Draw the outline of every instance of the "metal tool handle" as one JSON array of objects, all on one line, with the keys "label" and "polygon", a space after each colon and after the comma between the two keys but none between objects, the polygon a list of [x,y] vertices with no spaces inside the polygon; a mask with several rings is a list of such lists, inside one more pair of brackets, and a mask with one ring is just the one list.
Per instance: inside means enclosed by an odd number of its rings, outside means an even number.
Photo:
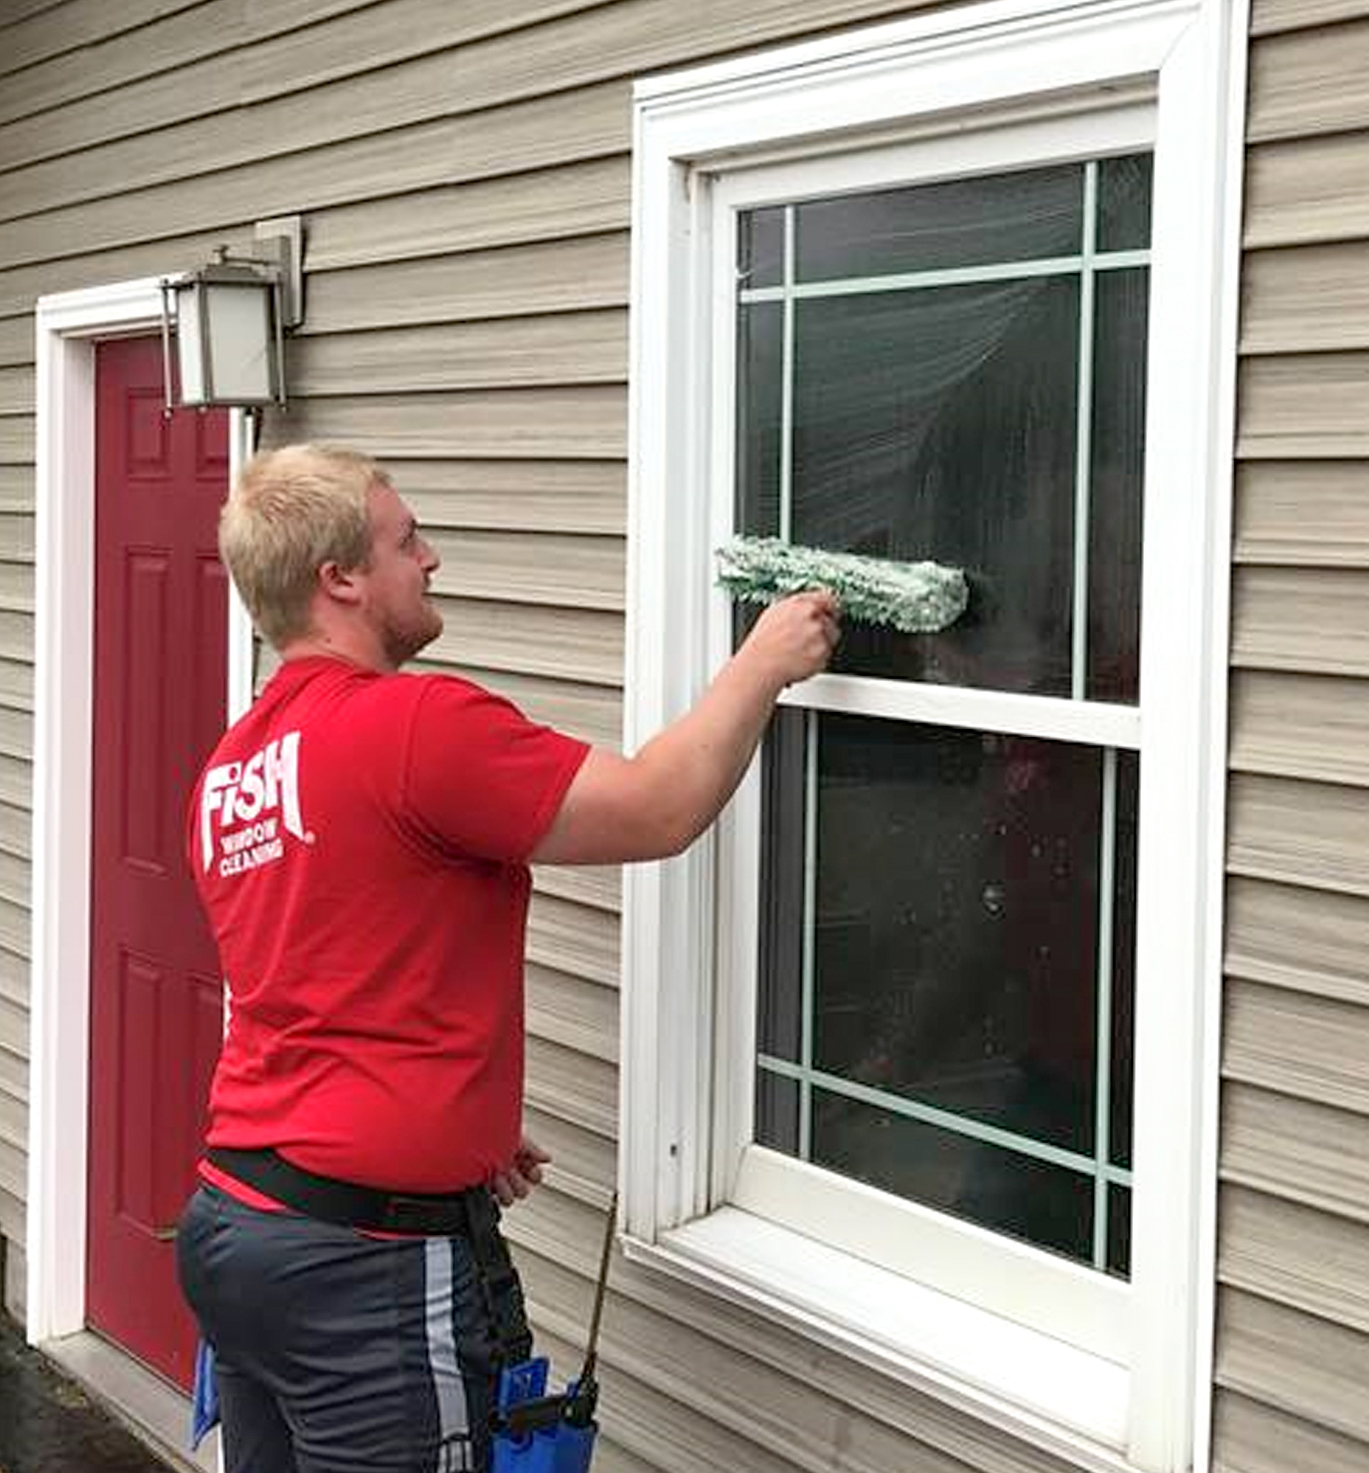
[{"label": "metal tool handle", "polygon": [[610,1202],[606,1224],[595,1296],[589,1330],[585,1366],[581,1376],[582,1381],[591,1376],[597,1359],[597,1345],[606,1293],[608,1276],[615,1233],[618,1196],[616,1190]]},{"label": "metal tool handle", "polygon": [[618,1198],[615,1191],[609,1208],[584,1363],[579,1379],[570,1387],[565,1406],[564,1420],[569,1426],[582,1429],[592,1427],[597,1404],[598,1390],[595,1374],[598,1342],[615,1230]]}]

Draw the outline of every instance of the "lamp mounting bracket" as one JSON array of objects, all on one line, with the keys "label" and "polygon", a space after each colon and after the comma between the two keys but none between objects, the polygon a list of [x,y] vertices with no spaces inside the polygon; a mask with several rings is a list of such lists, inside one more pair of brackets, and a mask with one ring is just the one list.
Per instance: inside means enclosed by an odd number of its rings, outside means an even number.
[{"label": "lamp mounting bracket", "polygon": [[304,317],[303,225],[301,215],[291,215],[259,221],[254,224],[255,249],[259,256],[278,266],[280,271],[282,328],[289,330],[299,326]]}]

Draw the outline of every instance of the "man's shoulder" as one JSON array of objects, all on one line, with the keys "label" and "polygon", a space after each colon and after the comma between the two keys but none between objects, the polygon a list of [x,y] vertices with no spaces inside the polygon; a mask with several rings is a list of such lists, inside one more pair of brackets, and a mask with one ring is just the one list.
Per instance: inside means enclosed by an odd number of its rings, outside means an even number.
[{"label": "man's shoulder", "polygon": [[289,732],[298,731],[312,748],[336,746],[344,753],[403,744],[416,722],[444,727],[522,718],[510,701],[467,678],[450,672],[420,671],[385,674],[357,669],[324,671],[295,685],[284,699],[268,685],[251,708],[223,734],[212,761],[236,761]]},{"label": "man's shoulder", "polygon": [[454,716],[478,714],[482,709],[498,708],[505,710],[515,709],[508,698],[468,678],[452,672],[424,672],[398,675],[395,679],[411,682],[406,698],[416,706],[422,705],[426,714],[444,712]]},{"label": "man's shoulder", "polygon": [[267,725],[324,723],[339,717],[349,723],[372,713],[382,720],[395,720],[398,714],[418,706],[430,686],[470,685],[448,675],[431,672],[386,673],[332,660],[307,662],[309,667],[289,671],[284,665],[243,718],[243,725]]}]

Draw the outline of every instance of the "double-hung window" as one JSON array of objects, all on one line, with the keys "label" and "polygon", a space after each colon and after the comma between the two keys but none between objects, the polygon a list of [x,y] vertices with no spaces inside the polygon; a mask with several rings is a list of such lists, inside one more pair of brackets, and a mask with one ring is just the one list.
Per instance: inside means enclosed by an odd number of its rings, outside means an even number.
[{"label": "double-hung window", "polygon": [[718,831],[683,860],[628,875],[625,924],[624,1179],[629,1250],[924,1386],[935,1386],[1085,1465],[1185,1469],[1196,1457],[1210,1243],[1211,1101],[1219,866],[1231,225],[1228,12],[1222,4],[1009,4],[969,7],[644,85],[638,98],[629,740],[682,710],[751,623],[713,586],[713,551],[736,534],[965,570],[970,607],[950,630],[923,636],[849,624],[830,671],[787,692],[751,772]]},{"label": "double-hung window", "polygon": [[[1138,695],[1150,155],[1147,151],[738,211],[737,529],[809,546],[912,560],[929,554],[969,569],[973,606],[952,630],[932,638],[850,627],[827,680],[810,682],[779,715],[764,749],[759,800],[726,868],[756,974],[754,1142],[769,1152],[809,1162],[1123,1277],[1127,1277],[1137,801],[1141,746]],[[766,1213],[765,1166],[750,1165],[737,1198]]]}]

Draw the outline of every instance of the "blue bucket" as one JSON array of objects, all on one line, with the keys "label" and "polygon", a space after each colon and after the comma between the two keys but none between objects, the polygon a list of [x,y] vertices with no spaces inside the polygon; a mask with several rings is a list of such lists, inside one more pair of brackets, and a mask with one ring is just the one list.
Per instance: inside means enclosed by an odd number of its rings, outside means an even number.
[{"label": "blue bucket", "polygon": [[498,1400],[498,1424],[493,1440],[492,1473],[589,1473],[597,1426],[592,1417],[596,1389],[591,1384],[581,1396],[581,1382],[569,1383],[562,1394],[546,1395],[549,1364],[547,1357],[537,1357],[501,1372]]}]

